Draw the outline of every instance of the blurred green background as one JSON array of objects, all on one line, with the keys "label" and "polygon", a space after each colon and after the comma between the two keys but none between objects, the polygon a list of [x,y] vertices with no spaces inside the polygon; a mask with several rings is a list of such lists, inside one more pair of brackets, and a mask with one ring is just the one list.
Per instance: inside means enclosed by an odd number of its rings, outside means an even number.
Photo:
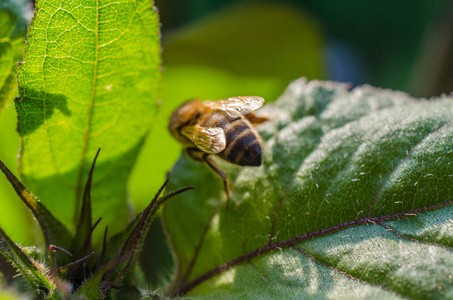
[{"label": "blurred green background", "polygon": [[[142,209],[149,201],[165,179],[166,173],[181,153],[181,148],[171,137],[167,130],[168,117],[172,110],[185,100],[196,98],[215,100],[240,95],[259,95],[270,101],[275,100],[291,80],[304,76],[310,79],[324,79],[350,82],[352,86],[367,83],[377,86],[405,91],[415,96],[428,97],[449,93],[453,90],[453,8],[451,0],[411,0],[389,1],[354,0],[334,1],[321,0],[289,1],[260,1],[156,0],[161,16],[163,43],[163,66],[164,78],[161,96],[161,111],[159,117],[152,125],[152,130],[141,153],[129,182],[131,199],[137,210]],[[35,234],[30,214],[16,196],[4,177],[0,175],[0,224],[14,239],[26,245],[31,244],[39,236]],[[16,172],[19,141],[15,128],[16,118],[13,100],[0,115],[0,159]]]}]

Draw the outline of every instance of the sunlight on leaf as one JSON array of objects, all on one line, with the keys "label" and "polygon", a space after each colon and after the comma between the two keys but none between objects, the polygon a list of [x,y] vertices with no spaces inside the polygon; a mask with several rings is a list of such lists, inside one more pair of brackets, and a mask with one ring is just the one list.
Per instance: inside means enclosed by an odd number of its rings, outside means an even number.
[{"label": "sunlight on leaf", "polygon": [[126,182],[135,159],[156,112],[156,103],[160,79],[160,39],[158,13],[154,10],[152,1],[142,0],[131,2],[78,0],[70,1],[45,0],[37,2],[35,14],[29,30],[23,64],[19,68],[19,86],[20,98],[16,103],[19,118],[18,129],[22,142],[20,162],[22,174],[28,187],[35,192],[51,211],[73,229],[81,206],[84,185],[92,159],[100,146],[104,152],[98,161],[92,187],[93,216],[95,220],[103,216],[103,225],[108,225],[111,232],[118,231],[128,218]]},{"label": "sunlight on leaf", "polygon": [[206,167],[183,156],[172,169],[170,191],[182,185],[195,185],[197,191],[165,205],[163,216],[178,263],[178,272],[172,288],[177,292],[220,298],[225,296],[244,297],[259,295],[263,298],[296,297],[361,298],[365,295],[377,298],[450,298],[453,292],[453,258],[451,250],[453,235],[451,228],[453,172],[453,151],[453,99],[446,96],[432,100],[414,99],[403,93],[363,86],[352,90],[345,84],[300,79],[292,83],[275,104],[265,105],[259,113],[268,115],[271,121],[261,125],[259,131],[264,141],[264,163],[260,168],[239,168],[220,161],[221,166],[228,171],[232,192],[231,210],[224,209],[226,197],[220,180]]}]

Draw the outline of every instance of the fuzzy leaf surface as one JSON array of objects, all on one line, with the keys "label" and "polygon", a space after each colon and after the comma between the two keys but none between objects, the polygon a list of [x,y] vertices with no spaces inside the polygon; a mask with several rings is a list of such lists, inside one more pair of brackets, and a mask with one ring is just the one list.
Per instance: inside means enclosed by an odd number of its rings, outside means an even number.
[{"label": "fuzzy leaf surface", "polygon": [[310,82],[301,79],[294,82],[275,103],[266,105],[260,110],[272,119],[258,128],[263,140],[263,165],[257,168],[249,167],[241,168],[219,161],[219,165],[228,172],[232,193],[231,210],[225,210],[226,197],[221,180],[206,167],[183,156],[172,169],[169,191],[179,186],[194,185],[196,190],[166,204],[162,215],[178,262],[178,272],[173,286],[174,290],[194,296],[213,298],[233,297],[282,298],[294,297],[345,298],[451,298],[453,294],[453,223],[452,219],[453,157],[453,99],[449,97],[428,100],[414,99],[403,93],[363,86],[350,90],[346,84],[314,81]]},{"label": "fuzzy leaf surface", "polygon": [[126,182],[139,149],[155,115],[157,95],[160,79],[160,39],[158,15],[153,6],[153,2],[148,0],[128,1],[94,1],[84,0],[70,1],[46,0],[37,2],[36,11],[29,30],[23,64],[19,68],[19,87],[20,99],[16,104],[18,115],[18,129],[22,142],[20,164],[26,185],[33,190],[53,213],[73,228],[81,201],[89,167],[99,147],[103,152],[99,158],[92,184],[93,219],[103,218],[103,226],[108,225],[112,233],[124,225],[128,216],[126,201]]}]

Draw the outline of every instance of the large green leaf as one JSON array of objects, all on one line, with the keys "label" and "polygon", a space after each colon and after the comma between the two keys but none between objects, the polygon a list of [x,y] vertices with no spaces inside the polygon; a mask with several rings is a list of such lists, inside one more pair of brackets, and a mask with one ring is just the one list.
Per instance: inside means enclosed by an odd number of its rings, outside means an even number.
[{"label": "large green leaf", "polygon": [[23,176],[28,187],[36,193],[54,214],[73,227],[80,208],[84,185],[90,165],[99,147],[103,149],[99,158],[92,184],[93,218],[103,217],[103,226],[108,225],[111,232],[117,231],[128,218],[126,182],[135,159],[156,112],[156,103],[160,79],[160,39],[158,15],[151,0],[125,1],[91,1],[87,0],[67,1],[52,0],[37,2],[35,14],[30,27],[23,63],[19,68],[19,84],[20,100],[16,103],[19,121],[18,130],[22,140],[20,163]]},{"label": "large green leaf", "polygon": [[232,190],[231,210],[225,210],[226,196],[219,178],[204,166],[185,157],[179,160],[172,171],[170,191],[182,185],[196,185],[196,191],[166,204],[163,216],[178,263],[178,271],[173,287],[175,291],[218,298],[233,297],[279,298],[283,297],[358,298],[368,297],[383,298],[453,298],[453,236],[452,223],[453,151],[453,99],[446,97],[431,100],[413,99],[406,94],[363,86],[350,91],[347,85],[328,82],[298,80],[291,85],[275,104],[269,104],[261,110],[272,119],[258,129],[264,141],[264,163],[260,168],[240,168],[219,162],[228,172]]}]

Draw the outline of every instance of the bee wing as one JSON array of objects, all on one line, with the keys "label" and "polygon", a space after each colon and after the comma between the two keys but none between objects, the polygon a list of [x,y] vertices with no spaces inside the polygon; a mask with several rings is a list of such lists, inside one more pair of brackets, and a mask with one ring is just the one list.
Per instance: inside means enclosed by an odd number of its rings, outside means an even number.
[{"label": "bee wing", "polygon": [[239,96],[237,97],[231,97],[231,98],[214,101],[207,101],[203,103],[211,108],[224,110],[232,116],[237,116],[238,113],[244,115],[250,113],[255,110],[259,108],[263,105],[264,101],[263,97],[255,96]]},{"label": "bee wing", "polygon": [[222,128],[214,127],[215,128],[204,127],[197,125],[192,126],[184,126],[181,131],[181,134],[185,136],[191,140],[196,146],[198,148],[204,152],[210,154],[216,154],[224,150],[226,146],[226,139],[224,131]]}]

